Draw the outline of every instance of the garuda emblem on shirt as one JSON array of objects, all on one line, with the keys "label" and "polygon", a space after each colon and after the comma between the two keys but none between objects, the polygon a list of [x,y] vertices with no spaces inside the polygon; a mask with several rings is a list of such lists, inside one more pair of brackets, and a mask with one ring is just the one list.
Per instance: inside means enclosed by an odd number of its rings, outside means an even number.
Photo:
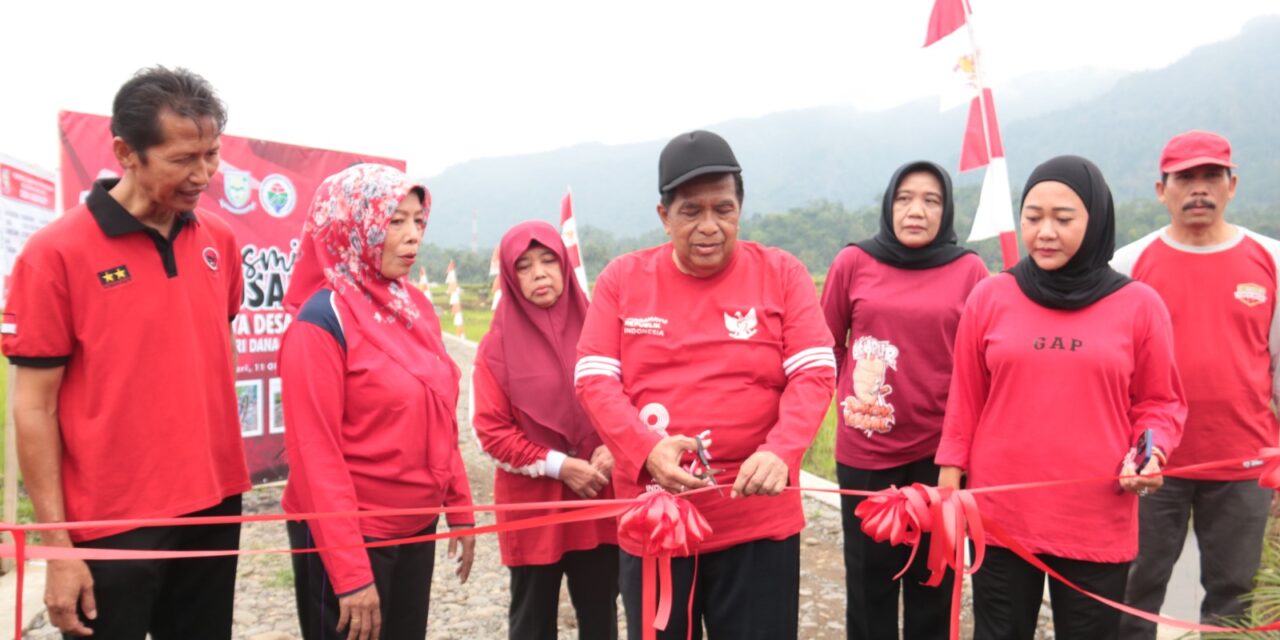
[{"label": "garuda emblem on shirt", "polygon": [[751,338],[757,332],[757,319],[755,310],[752,307],[745,315],[740,311],[735,312],[732,316],[726,312],[724,315],[725,325],[731,338],[743,340]]}]

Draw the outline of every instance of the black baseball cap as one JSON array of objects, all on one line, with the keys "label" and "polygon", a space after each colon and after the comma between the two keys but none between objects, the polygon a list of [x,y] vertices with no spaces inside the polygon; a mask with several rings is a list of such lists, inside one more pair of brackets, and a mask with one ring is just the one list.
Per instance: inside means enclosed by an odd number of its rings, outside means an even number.
[{"label": "black baseball cap", "polygon": [[720,135],[704,130],[697,130],[676,136],[662,150],[659,161],[659,191],[664,194],[697,177],[715,173],[741,173],[742,170],[730,146]]}]

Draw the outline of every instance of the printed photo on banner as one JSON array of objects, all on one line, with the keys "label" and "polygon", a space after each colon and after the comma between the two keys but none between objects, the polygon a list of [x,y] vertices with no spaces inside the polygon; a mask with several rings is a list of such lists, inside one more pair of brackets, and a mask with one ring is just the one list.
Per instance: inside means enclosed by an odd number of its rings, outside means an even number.
[{"label": "printed photo on banner", "polygon": [[282,390],[281,379],[277,377],[273,377],[268,380],[268,396],[270,403],[270,419],[268,427],[269,433],[274,434],[279,434],[284,433],[285,427],[282,397]]},{"label": "printed photo on banner", "polygon": [[261,402],[262,396],[263,380],[241,380],[236,382],[237,405],[242,437],[263,436],[264,429]]}]

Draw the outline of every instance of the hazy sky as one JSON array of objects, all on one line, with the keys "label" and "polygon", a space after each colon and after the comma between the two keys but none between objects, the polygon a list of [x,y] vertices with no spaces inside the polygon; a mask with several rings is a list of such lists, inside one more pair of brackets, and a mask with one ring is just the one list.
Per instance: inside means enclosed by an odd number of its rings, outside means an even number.
[{"label": "hazy sky", "polygon": [[[932,0],[650,1],[627,3],[601,1],[445,2],[362,0],[347,2],[224,1],[220,2],[7,0],[0,17],[0,151],[50,169],[57,168],[56,113],[60,108],[108,115],[115,90],[137,68],[158,63],[190,68],[210,79],[230,108],[228,133],[408,159],[411,175],[428,176],[467,159],[541,151],[589,141],[615,143],[664,138],[701,125],[790,109],[832,104],[878,109],[937,92],[938,75],[921,49]],[[1174,0],[971,0],[992,85],[1029,73],[1090,66],[1130,70],[1164,67],[1199,45],[1231,37],[1253,16],[1280,12],[1280,0],[1226,0],[1211,3]]]}]

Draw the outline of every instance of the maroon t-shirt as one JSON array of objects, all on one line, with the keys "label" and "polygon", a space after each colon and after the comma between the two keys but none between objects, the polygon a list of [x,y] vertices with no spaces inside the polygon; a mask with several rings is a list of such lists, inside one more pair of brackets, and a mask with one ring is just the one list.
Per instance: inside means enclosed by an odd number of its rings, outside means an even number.
[{"label": "maroon t-shirt", "polygon": [[[977,283],[989,275],[980,257],[971,253],[943,266],[918,270],[902,269],[881,263],[856,246],[844,249],[832,263],[823,291],[822,305],[826,321],[835,339],[835,355],[838,365],[837,396],[838,429],[836,455],[838,463],[861,469],[881,470],[932,457],[939,442],[951,372],[955,333],[966,298]],[[846,424],[842,406],[850,396],[867,409],[857,424]]]}]

